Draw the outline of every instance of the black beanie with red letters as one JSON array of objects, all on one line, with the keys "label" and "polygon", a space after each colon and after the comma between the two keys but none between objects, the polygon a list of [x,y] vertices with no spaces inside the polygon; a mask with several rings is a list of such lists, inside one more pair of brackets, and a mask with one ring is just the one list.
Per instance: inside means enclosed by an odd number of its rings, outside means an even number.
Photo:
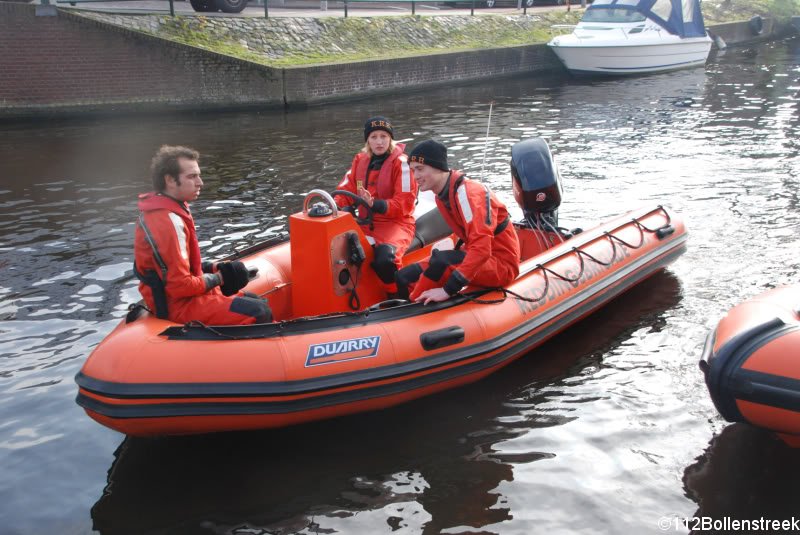
[{"label": "black beanie with red letters", "polygon": [[433,140],[426,140],[416,145],[409,155],[409,163],[418,163],[427,165],[443,171],[449,171],[447,159],[447,150],[445,146],[437,141]]},{"label": "black beanie with red letters", "polygon": [[366,120],[364,127],[364,138],[366,142],[371,132],[378,130],[382,130],[388,133],[393,140],[394,138],[394,134],[393,127],[390,120],[388,118],[381,116],[376,116]]}]

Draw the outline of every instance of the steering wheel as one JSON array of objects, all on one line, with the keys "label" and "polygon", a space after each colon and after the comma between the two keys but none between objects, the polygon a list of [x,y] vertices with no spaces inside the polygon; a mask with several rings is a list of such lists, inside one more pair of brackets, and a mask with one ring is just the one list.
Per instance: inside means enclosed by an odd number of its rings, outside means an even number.
[{"label": "steering wheel", "polygon": [[362,197],[347,190],[336,190],[331,193],[332,196],[337,195],[343,195],[353,200],[356,206],[360,206],[364,207],[367,213],[366,217],[362,218],[358,216],[358,209],[352,214],[357,224],[361,226],[367,226],[372,225],[374,214],[372,209],[367,202]]}]

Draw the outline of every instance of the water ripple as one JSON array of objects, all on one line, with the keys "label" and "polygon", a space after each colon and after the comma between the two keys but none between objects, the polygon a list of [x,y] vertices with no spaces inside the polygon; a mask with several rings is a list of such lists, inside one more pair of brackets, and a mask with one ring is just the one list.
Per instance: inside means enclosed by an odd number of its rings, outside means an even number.
[{"label": "water ripple", "polygon": [[[798,40],[728,50],[711,61],[707,68],[631,79],[581,80],[541,77],[453,87],[276,114],[242,113],[19,123],[0,130],[0,401],[0,457],[7,477],[0,487],[0,524],[12,533],[59,531],[118,533],[175,532],[261,533],[407,533],[656,532],[658,518],[675,512],[688,517],[707,496],[730,495],[724,462],[709,481],[697,463],[715,465],[732,442],[722,423],[707,396],[696,362],[707,331],[730,306],[767,288],[798,280],[800,153]],[[127,440],[115,451],[121,437],[91,422],[74,403],[74,376],[87,354],[107,335],[139,294],[130,275],[137,192],[149,190],[147,162],[160,143],[182,143],[199,149],[205,187],[193,209],[203,254],[217,258],[287,230],[286,216],[300,209],[307,190],[333,189],[362,145],[363,119],[380,112],[394,119],[397,137],[410,145],[432,137],[448,143],[450,165],[490,184],[516,215],[509,176],[509,148],[530,135],[547,137],[564,178],[563,226],[580,228],[643,203],[665,203],[685,216],[690,233],[689,250],[668,272],[652,278],[518,362],[475,385],[400,408],[295,430],[158,441]],[[755,464],[772,462],[752,455]]]}]

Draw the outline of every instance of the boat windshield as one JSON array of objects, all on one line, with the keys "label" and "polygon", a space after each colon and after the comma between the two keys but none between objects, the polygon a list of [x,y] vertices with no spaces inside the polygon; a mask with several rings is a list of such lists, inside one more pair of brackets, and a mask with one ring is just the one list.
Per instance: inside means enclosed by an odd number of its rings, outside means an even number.
[{"label": "boat windshield", "polygon": [[602,23],[638,23],[649,19],[658,24],[670,33],[682,37],[702,37],[706,35],[700,4],[700,0],[596,0],[587,8],[581,22]]},{"label": "boat windshield", "polygon": [[587,11],[582,18],[582,22],[602,23],[631,23],[642,22],[647,19],[643,14],[633,10],[624,8],[609,8],[598,8]]}]

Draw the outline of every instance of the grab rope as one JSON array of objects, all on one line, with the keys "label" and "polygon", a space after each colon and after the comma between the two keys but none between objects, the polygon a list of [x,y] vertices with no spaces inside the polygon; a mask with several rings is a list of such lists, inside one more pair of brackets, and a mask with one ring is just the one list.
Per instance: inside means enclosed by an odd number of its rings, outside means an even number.
[{"label": "grab rope", "polygon": [[139,316],[141,311],[143,310],[155,316],[155,315],[146,305],[141,302],[136,303],[128,305],[128,312],[126,315],[125,323],[127,324],[132,322],[136,320]]},{"label": "grab rope", "polygon": [[[538,302],[544,299],[547,295],[550,283],[548,273],[565,282],[576,283],[583,277],[587,266],[584,257],[603,267],[608,267],[612,265],[617,255],[617,243],[634,250],[641,248],[645,242],[645,232],[656,234],[663,232],[671,226],[671,216],[660,204],[657,209],[664,213],[667,220],[665,224],[654,229],[649,228],[636,218],[632,218],[631,221],[640,233],[640,241],[636,245],[629,243],[608,231],[604,231],[603,236],[607,237],[612,249],[610,260],[605,262],[576,247],[556,258],[560,258],[571,253],[575,253],[580,261],[580,268],[578,274],[573,277],[561,274],[542,264],[537,264],[530,273],[540,269],[544,280],[544,289],[539,297],[525,297],[505,288],[499,287],[481,287],[481,290],[472,294],[461,294],[468,300],[480,304],[496,304],[504,302],[510,294],[518,300],[526,302]],[[491,291],[497,291],[503,293],[502,297],[495,299],[480,299],[479,296]],[[645,216],[657,212],[653,210]],[[625,225],[620,225],[616,230]]]},{"label": "grab rope", "polygon": [[355,277],[352,281],[353,285],[350,291],[350,296],[348,300],[348,304],[352,310],[356,311],[361,308],[360,299],[356,292],[361,270],[360,264],[357,268]]},{"label": "grab rope", "polygon": [[[664,213],[667,220],[665,224],[655,229],[650,229],[635,218],[632,218],[632,221],[638,226],[648,232],[653,233],[657,233],[658,231],[670,226],[671,224],[671,217],[668,211],[664,209],[662,205],[658,205],[657,209]],[[656,212],[653,210],[651,213]]]},{"label": "grab rope", "polygon": [[[603,232],[598,238],[606,237],[613,248],[609,261],[603,261],[591,254],[575,247],[556,258],[561,258],[572,253],[576,254],[580,262],[580,268],[578,274],[573,277],[560,273],[542,264],[537,264],[531,271],[541,270],[544,281],[544,287],[540,295],[535,297],[527,297],[503,287],[486,287],[477,285],[480,289],[469,293],[459,294],[460,297],[477,304],[499,304],[505,301],[509,295],[520,301],[534,303],[541,301],[546,297],[549,290],[551,276],[568,283],[576,283],[582,278],[586,270],[586,258],[599,265],[605,267],[611,266],[617,256],[617,250],[618,244],[631,249],[640,249],[644,244],[645,240],[644,236],[645,232],[658,235],[660,239],[671,232],[671,216],[660,204],[656,209],[644,215],[650,215],[659,210],[664,213],[667,220],[665,224],[655,228],[648,227],[635,218],[624,224],[633,223],[641,235],[639,244],[631,244],[608,231]],[[317,319],[337,316],[344,317],[369,316],[370,309],[362,311],[346,312],[334,312],[310,317],[296,318],[292,320],[276,322],[276,327],[281,330],[289,325]],[[184,324],[181,330],[184,334],[193,328],[198,328],[209,332],[221,338],[230,339],[241,339],[241,336],[229,335],[199,321],[194,320]],[[355,291],[357,286],[360,273],[359,268],[351,290],[350,305],[361,304]],[[129,316],[140,309],[153,313],[144,305],[140,303],[129,307]],[[481,296],[491,292],[500,292],[503,296],[493,299],[482,299]],[[619,225],[615,230],[621,229],[625,225]]]},{"label": "grab rope", "polygon": [[606,267],[611,266],[616,255],[616,250],[614,245],[612,241],[612,256],[608,262],[603,262],[587,252],[576,248],[571,249],[575,252],[580,256],[585,256],[597,264]]},{"label": "grab rope", "polygon": [[[544,296],[537,298],[528,298],[506,288],[500,287],[482,287],[482,290],[473,294],[460,294],[466,299],[477,304],[498,304],[504,302],[509,294],[520,300],[527,302],[536,302],[542,299]],[[503,296],[495,299],[481,299],[478,296],[492,291],[502,292]]]},{"label": "grab rope", "polygon": [[[301,324],[305,322],[334,317],[350,317],[369,316],[368,310],[353,312],[333,312],[311,316],[301,317],[290,320],[278,321],[269,324],[280,332],[292,325]],[[181,333],[185,334],[189,333],[192,329],[200,329],[211,333],[219,337],[232,340],[251,339],[253,336],[229,335],[214,327],[207,325],[197,320],[193,320],[186,323],[179,328]],[[255,325],[237,326],[235,327],[243,327],[247,329],[263,327],[265,325],[259,325]],[[227,328],[232,326],[221,326]]]},{"label": "grab rope", "polygon": [[614,235],[607,231],[603,233],[612,243],[616,241],[626,247],[633,249],[637,249],[641,247],[644,243],[644,232],[641,227],[637,226],[640,234],[640,240],[639,244],[635,245],[629,243]]},{"label": "grab rope", "polygon": [[191,320],[185,324],[181,329],[182,333],[186,333],[192,328],[200,328],[210,332],[221,338],[232,339],[232,340],[239,339],[240,337],[228,335],[223,333],[218,330],[199,321],[195,320]]}]

